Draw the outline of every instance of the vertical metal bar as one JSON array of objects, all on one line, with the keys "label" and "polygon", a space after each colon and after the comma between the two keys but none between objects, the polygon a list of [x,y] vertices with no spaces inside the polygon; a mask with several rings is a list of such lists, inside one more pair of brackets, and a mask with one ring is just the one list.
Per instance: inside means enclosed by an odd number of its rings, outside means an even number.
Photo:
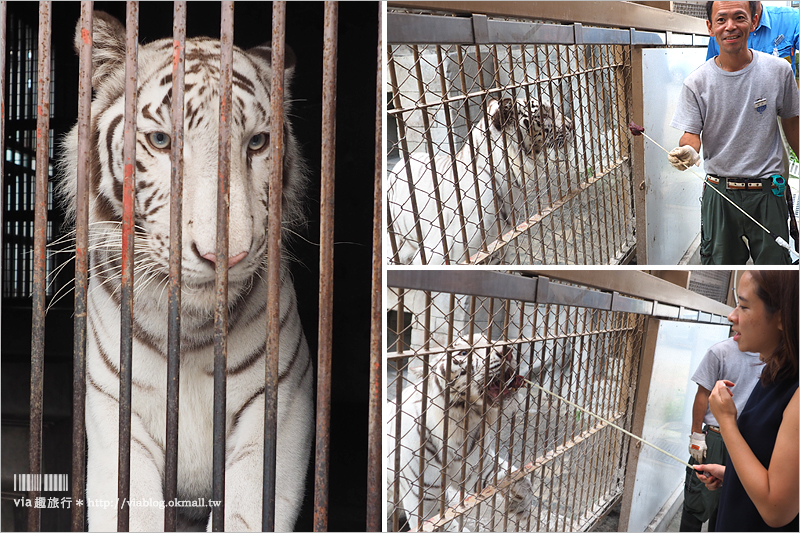
[{"label": "vertical metal bar", "polygon": [[[85,483],[85,411],[86,375],[88,260],[89,245],[88,232],[89,175],[91,150],[90,146],[91,98],[93,5],[93,1],[81,2],[81,32],[79,86],[77,187],[76,200],[75,305],[74,313],[73,364],[72,485],[72,502],[83,499]],[[85,506],[72,505],[71,514],[71,531],[83,531],[85,524]]]},{"label": "vertical metal bar", "polygon": [[[124,167],[123,190],[121,290],[121,306],[119,412],[118,497],[120,502],[128,502],[130,491],[130,480],[132,361],[134,264],[135,192],[137,91],[138,15],[138,1],[129,1],[126,6],[126,42],[123,151]],[[128,531],[130,506],[124,504],[118,509],[117,526],[119,531]]]},{"label": "vertical metal bar", "polygon": [[[394,482],[392,488],[392,501],[396,502],[400,502],[399,473],[401,468],[400,445],[402,435],[403,367],[409,365],[409,361],[407,358],[404,365],[400,364],[401,359],[397,358],[397,370],[395,384],[395,418],[394,422],[395,426],[395,442],[391,443],[394,448],[394,464],[390,465],[393,470]],[[403,337],[405,327],[404,320],[404,309],[405,289],[397,289],[397,344],[396,351],[398,355],[403,354],[405,349]],[[392,531],[399,531],[399,516],[397,512],[394,512],[392,518]],[[406,510],[410,513],[412,510]]]},{"label": "vertical metal bar", "polygon": [[[426,89],[423,78],[420,53],[418,45],[413,45],[412,49],[415,68],[415,74],[419,95],[419,103],[423,129],[423,134],[428,154],[430,175],[432,180],[436,208],[442,247],[443,264],[448,265],[455,258],[450,257],[443,206],[439,185],[440,176],[436,167],[436,153],[433,146],[433,142],[426,98]],[[429,232],[436,231],[432,227]],[[421,240],[420,248],[424,247]],[[434,252],[430,250],[432,257]],[[410,164],[406,167],[410,169]]]},{"label": "vertical metal bar", "polygon": [[[10,53],[7,49],[8,44],[6,31],[7,17],[7,2],[3,0],[0,3],[0,228],[5,228],[5,221],[3,216],[7,206],[5,202],[6,194],[6,185],[4,169],[5,155],[5,131],[6,109],[6,98],[5,94],[7,78],[6,77],[6,55]],[[0,237],[0,244],[2,244],[2,237]],[[5,264],[3,269],[7,270]]]},{"label": "vertical metal bar", "polygon": [[463,262],[468,264],[470,255],[469,250],[469,237],[467,233],[467,226],[462,203],[462,195],[459,176],[459,167],[456,161],[456,156],[457,152],[454,140],[450,106],[446,99],[448,92],[441,47],[442,46],[436,45],[437,63],[437,71],[440,82],[443,110],[449,147],[449,153],[451,157],[451,168],[453,175],[454,192],[457,206],[457,214],[461,231],[461,237],[464,243],[464,251],[463,258],[453,256],[453,261],[457,263]]},{"label": "vertical metal bar", "polygon": [[226,394],[228,305],[228,230],[230,191],[231,127],[234,112],[232,103],[233,39],[233,1],[225,1],[221,7],[219,131],[218,162],[217,215],[216,228],[214,339],[214,398],[212,487],[213,499],[222,502],[212,513],[212,531],[224,531],[225,500]]},{"label": "vertical metal bar", "polygon": [[383,314],[381,298],[382,282],[382,245],[381,241],[382,201],[382,160],[383,154],[382,121],[383,116],[382,35],[383,5],[378,3],[376,88],[375,143],[375,164],[374,193],[372,285],[370,352],[370,382],[368,438],[367,492],[366,531],[380,531],[384,529],[382,514],[382,422],[382,318]]},{"label": "vertical metal bar", "polygon": [[[38,93],[36,144],[36,168],[32,303],[31,362],[29,461],[31,474],[42,474],[42,444],[43,390],[45,331],[46,255],[49,152],[50,71],[51,14],[52,2],[41,2],[39,6]],[[40,510],[34,506],[28,510],[28,530],[37,532],[40,527]],[[32,501],[40,495],[40,487],[34,487],[28,496]]]},{"label": "vertical metal bar", "polygon": [[[405,126],[405,120],[402,113],[396,114],[401,157],[410,164],[406,164],[406,176],[409,192],[409,196],[415,221],[415,231],[419,245],[419,254],[420,264],[428,264],[425,247],[423,245],[423,236],[419,219],[419,211],[417,207],[414,180],[411,169],[410,161],[410,151],[408,147],[407,133]],[[393,107],[396,109],[401,109],[401,103],[399,86],[396,73],[396,64],[393,57],[391,45],[389,46],[387,56],[387,65],[389,69],[391,87],[393,98]],[[396,265],[399,261],[398,249],[393,247],[393,261]],[[394,233],[394,228],[390,225],[390,232]]]},{"label": "vertical metal bar", "polygon": [[[477,168],[477,160],[472,132],[473,122],[471,116],[469,98],[464,101],[464,113],[467,132],[466,137],[466,145],[469,149],[470,158],[469,158],[473,179],[473,185],[475,193],[476,211],[480,216],[478,222],[478,229],[480,236],[480,251],[487,251],[487,241],[486,230],[482,214],[484,208],[481,201]],[[461,45],[456,45],[459,76],[462,93],[468,94],[465,70],[463,49]],[[467,195],[467,189],[463,194]]]},{"label": "vertical metal bar", "polygon": [[[182,223],[184,119],[186,12],[186,1],[175,1],[174,6],[171,121],[172,127],[171,162],[170,225],[169,276],[168,289],[168,335],[166,433],[164,477],[164,498],[167,503],[177,498],[178,441],[179,413],[180,349],[181,323],[180,317],[182,274]],[[165,510],[164,531],[175,531],[177,527],[177,507],[167,506]]]},{"label": "vertical metal bar", "polygon": [[[279,307],[280,301],[281,256],[280,241],[281,232],[282,164],[273,164],[269,184],[268,226],[267,267],[267,358],[265,372],[265,426],[262,523],[263,530],[271,532],[274,528],[275,517],[276,451],[278,386],[279,339],[280,329]],[[275,1],[273,5],[272,32],[271,138],[271,156],[273,163],[282,161],[284,138],[284,69],[286,1]]]},{"label": "vertical metal bar", "polygon": [[314,531],[328,531],[328,475],[330,443],[331,362],[332,344],[334,201],[336,135],[337,46],[338,30],[338,2],[325,2],[324,13],[322,107],[321,197],[320,202],[320,282],[319,307],[316,436],[314,499]]}]

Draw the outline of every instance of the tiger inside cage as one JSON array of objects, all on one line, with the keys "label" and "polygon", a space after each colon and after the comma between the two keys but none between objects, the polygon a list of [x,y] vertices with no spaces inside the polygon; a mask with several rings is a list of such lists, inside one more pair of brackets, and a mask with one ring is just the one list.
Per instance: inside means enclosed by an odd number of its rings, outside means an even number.
[{"label": "tiger inside cage", "polygon": [[620,46],[557,45],[387,45],[389,94],[388,127],[387,238],[385,255],[392,264],[610,264],[622,262],[634,244],[630,152],[625,130],[628,119],[629,52]]},{"label": "tiger inside cage", "polygon": [[609,426],[540,391],[539,386],[624,427],[630,427],[641,332],[640,318],[632,314],[494,298],[389,288],[390,298],[396,302],[389,310],[386,422],[387,442],[387,531],[563,531],[589,528],[622,493],[628,441]]}]

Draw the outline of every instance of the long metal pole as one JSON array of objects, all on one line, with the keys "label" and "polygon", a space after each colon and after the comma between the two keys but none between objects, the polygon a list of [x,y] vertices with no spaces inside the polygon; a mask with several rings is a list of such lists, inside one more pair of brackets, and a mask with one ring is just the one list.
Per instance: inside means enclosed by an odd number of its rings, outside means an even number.
[{"label": "long metal pole", "polygon": [[128,501],[130,493],[131,443],[132,357],[134,265],[135,193],[137,92],[138,14],[138,1],[129,1],[126,7],[126,43],[123,154],[124,164],[122,232],[121,300],[119,411],[118,502],[123,502],[118,510],[117,525],[119,531],[128,531],[130,507],[124,503]]},{"label": "long metal pole", "polygon": [[[85,476],[85,405],[86,383],[86,359],[88,312],[88,270],[89,248],[88,232],[89,174],[91,150],[90,146],[91,98],[93,2],[89,1],[81,3],[81,30],[79,87],[78,134],[78,154],[76,209],[75,307],[74,313],[73,370],[72,498],[73,502],[84,498]],[[72,505],[71,527],[72,531],[83,531],[85,527],[85,506]]]},{"label": "long metal pole", "polygon": [[370,362],[370,384],[369,407],[366,527],[367,531],[383,531],[382,504],[382,433],[382,305],[381,298],[382,276],[382,251],[381,232],[383,216],[382,211],[382,158],[383,154],[382,119],[383,115],[382,44],[382,20],[383,6],[378,3],[378,26],[376,85],[375,103],[376,107],[375,126],[375,162],[373,236],[372,286]]},{"label": "long metal pole", "polygon": [[332,325],[333,321],[333,268],[334,204],[336,131],[337,48],[338,2],[325,2],[324,13],[322,103],[321,205],[320,210],[320,269],[317,394],[314,508],[314,531],[328,531],[328,484],[330,445]]},{"label": "long metal pole", "polygon": [[226,403],[227,338],[228,318],[228,229],[230,194],[229,184],[231,149],[231,126],[234,120],[232,102],[233,40],[233,1],[222,2],[221,11],[220,62],[219,140],[215,273],[214,348],[214,399],[212,489],[213,499],[222,503],[212,512],[212,531],[224,531],[225,497]]},{"label": "long metal pole", "polygon": [[[50,84],[51,2],[41,2],[39,6],[38,85],[36,144],[35,206],[33,264],[31,353],[29,464],[32,477],[42,474],[42,438],[45,326],[46,270],[47,217],[48,197]],[[37,532],[40,527],[40,509],[33,506],[28,509],[28,530]],[[28,496],[33,502],[40,494],[40,487],[35,484]]]},{"label": "long metal pole", "polygon": [[[179,403],[181,311],[182,259],[183,136],[184,108],[184,73],[186,26],[186,1],[177,1],[174,5],[173,36],[172,103],[171,115],[172,119],[170,221],[169,278],[168,303],[168,340],[166,433],[164,479],[164,498],[166,502],[173,501],[177,496],[177,474]],[[177,507],[169,506],[165,508],[164,531],[175,531],[177,527]]]},{"label": "long metal pole", "polygon": [[277,417],[280,328],[280,293],[282,262],[281,257],[281,234],[283,165],[277,163],[282,161],[284,139],[284,71],[286,1],[277,1],[273,3],[272,36],[271,136],[272,173],[269,180],[268,210],[269,214],[267,255],[267,331],[265,377],[265,413],[262,512],[262,527],[264,531],[273,531],[275,526],[275,514]]}]

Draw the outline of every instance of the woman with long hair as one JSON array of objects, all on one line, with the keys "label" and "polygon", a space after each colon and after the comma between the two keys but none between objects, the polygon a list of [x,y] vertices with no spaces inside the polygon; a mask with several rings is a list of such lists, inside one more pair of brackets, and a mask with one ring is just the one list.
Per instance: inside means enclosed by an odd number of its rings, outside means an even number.
[{"label": "woman with long hair", "polygon": [[709,398],[709,406],[718,422],[728,455],[727,466],[711,464],[695,466],[698,476],[710,490],[722,489],[716,525],[718,531],[758,531],[775,530],[798,531],[798,516],[800,492],[798,488],[799,449],[798,436],[798,271],[748,271],[743,274],[738,289],[738,305],[729,315],[735,340],[742,351],[758,352],[765,365],[761,375],[737,421],[737,412],[732,397],[736,392],[734,383],[726,380],[717,382]]}]

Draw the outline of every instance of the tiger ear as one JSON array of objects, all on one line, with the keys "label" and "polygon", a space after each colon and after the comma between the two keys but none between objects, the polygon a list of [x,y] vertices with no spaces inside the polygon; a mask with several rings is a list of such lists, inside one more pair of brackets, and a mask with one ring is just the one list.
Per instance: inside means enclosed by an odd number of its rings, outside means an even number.
[{"label": "tiger ear", "polygon": [[[296,57],[292,49],[287,45],[285,45],[284,62],[284,74],[286,82],[290,82],[293,75],[296,63]],[[248,49],[246,53],[256,58],[266,62],[271,68],[272,64],[272,50],[270,46],[266,44],[260,46]]]},{"label": "tiger ear", "polygon": [[[112,72],[124,66],[126,45],[125,40],[125,29],[121,22],[107,13],[100,11],[93,11],[92,44],[92,86],[96,89]],[[79,20],[75,30],[74,47],[79,55],[81,43],[90,37],[83,32]]]}]

